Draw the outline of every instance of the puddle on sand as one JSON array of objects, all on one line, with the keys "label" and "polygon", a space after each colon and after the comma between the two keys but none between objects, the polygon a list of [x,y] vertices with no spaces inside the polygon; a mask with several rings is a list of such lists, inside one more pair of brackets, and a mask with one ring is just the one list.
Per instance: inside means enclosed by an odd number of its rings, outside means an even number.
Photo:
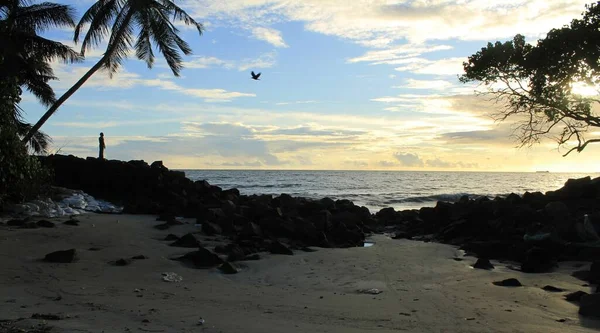
[{"label": "puddle on sand", "polygon": [[370,247],[374,245],[376,243],[372,242],[364,242],[363,245],[363,247]]}]

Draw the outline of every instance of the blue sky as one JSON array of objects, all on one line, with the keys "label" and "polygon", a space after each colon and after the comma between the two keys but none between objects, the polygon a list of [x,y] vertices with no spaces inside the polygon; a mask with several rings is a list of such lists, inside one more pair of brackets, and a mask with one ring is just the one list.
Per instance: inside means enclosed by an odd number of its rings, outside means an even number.
[{"label": "blue sky", "polygon": [[[41,128],[55,139],[52,151],[83,156],[97,156],[97,138],[100,131],[106,134],[106,158],[163,160],[169,168],[452,170],[517,171],[547,170],[556,171],[597,171],[600,149],[592,145],[582,153],[563,158],[553,142],[547,141],[531,148],[515,149],[516,142],[510,138],[511,123],[496,124],[488,115],[499,108],[474,95],[475,86],[459,84],[457,77],[462,71],[462,62],[489,41],[506,40],[521,32],[534,42],[553,27],[559,27],[580,15],[587,1],[565,0],[526,1],[440,0],[425,1],[255,0],[199,1],[177,2],[206,27],[202,37],[189,28],[180,25],[182,37],[192,46],[194,54],[186,58],[181,77],[174,77],[160,56],[152,70],[132,57],[112,80],[104,72],[97,73]],[[76,65],[53,64],[59,80],[52,85],[60,96],[99,59],[103,51],[101,46],[86,55],[86,61]],[[35,122],[45,110],[30,96],[25,96],[22,106],[29,121]],[[49,37],[71,44],[72,30],[48,32]],[[80,15],[92,4],[88,0],[70,2]],[[262,73],[260,82],[249,79],[251,70]]]}]

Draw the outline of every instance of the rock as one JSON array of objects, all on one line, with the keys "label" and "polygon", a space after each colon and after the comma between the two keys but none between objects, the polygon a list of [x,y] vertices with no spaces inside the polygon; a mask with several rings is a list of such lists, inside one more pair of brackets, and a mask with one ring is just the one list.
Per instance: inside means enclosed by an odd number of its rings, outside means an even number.
[{"label": "rock", "polygon": [[53,228],[55,227],[55,223],[51,222],[47,220],[39,220],[36,224],[41,227],[48,228]]},{"label": "rock", "polygon": [[164,239],[165,241],[169,241],[178,240],[179,238],[179,237],[173,234],[168,234]]},{"label": "rock", "polygon": [[205,221],[203,222],[202,223],[202,232],[209,236],[212,236],[216,234],[221,234],[222,230],[220,226],[214,223],[206,221]]},{"label": "rock", "polygon": [[21,226],[19,227],[22,229],[36,229],[40,227],[34,222],[27,222]]},{"label": "rock", "polygon": [[243,250],[239,245],[235,244],[231,244],[229,248],[227,260],[230,261],[235,261],[242,260],[244,259],[246,255]]},{"label": "rock", "polygon": [[293,252],[286,246],[278,241],[275,241],[271,243],[270,250],[271,253],[274,254],[293,255]]},{"label": "rock", "polygon": [[243,261],[249,261],[260,260],[261,258],[259,254],[255,253],[256,254],[247,255],[249,256],[244,257]]},{"label": "rock", "polygon": [[26,222],[25,220],[19,219],[13,219],[6,222],[7,227],[8,226],[15,226],[19,227],[23,226]]},{"label": "rock", "polygon": [[590,267],[589,276],[589,281],[596,284],[600,283],[600,261],[594,261]]},{"label": "rock", "polygon": [[240,271],[239,270],[233,263],[227,262],[225,262],[219,266],[219,270],[225,274],[236,274]]},{"label": "rock", "polygon": [[189,233],[183,236],[171,244],[170,245],[170,246],[191,248],[200,247],[200,243],[193,234]]},{"label": "rock", "polygon": [[162,223],[164,224],[159,224],[154,226],[155,229],[161,230],[165,230],[171,227],[172,226],[167,223]]},{"label": "rock", "polygon": [[156,219],[156,221],[165,221],[165,222],[170,220],[174,220],[175,219],[175,215],[171,213],[161,213]]},{"label": "rock", "polygon": [[577,292],[570,293],[566,295],[565,296],[565,300],[569,301],[570,302],[579,302],[583,296],[588,295],[588,293],[581,291],[575,291]]},{"label": "rock", "polygon": [[43,314],[35,313],[31,315],[32,320],[33,319],[50,320],[60,320],[64,319],[64,317],[60,315],[54,314]]},{"label": "rock", "polygon": [[583,295],[580,300],[579,314],[583,316],[600,318],[600,294],[593,294]]},{"label": "rock", "polygon": [[257,224],[251,222],[247,222],[244,226],[240,234],[240,236],[247,238],[258,237],[262,237],[262,232],[260,228]]},{"label": "rock", "polygon": [[214,252],[218,253],[225,254],[228,252],[228,247],[227,247],[223,245],[217,245],[214,250]]},{"label": "rock", "polygon": [[117,260],[114,263],[115,266],[126,266],[132,263],[131,259],[128,259],[122,258]]},{"label": "rock", "polygon": [[138,255],[131,257],[131,259],[136,260],[143,260],[148,259],[148,257],[144,255]]},{"label": "rock", "polygon": [[549,285],[547,285],[542,288],[542,289],[546,291],[553,292],[562,292],[566,290],[559,288]]},{"label": "rock", "polygon": [[317,252],[318,250],[310,248],[311,247],[304,247],[300,248],[301,251],[306,252]]},{"label": "rock", "polygon": [[517,279],[513,278],[509,278],[501,281],[496,281],[492,283],[497,286],[514,287],[519,287],[523,285]]},{"label": "rock", "polygon": [[202,247],[198,247],[200,248],[196,251],[188,253],[183,256],[176,259],[177,260],[191,263],[195,268],[208,268],[217,266],[223,263],[223,260],[209,250]]},{"label": "rock", "polygon": [[393,239],[412,239],[412,237],[408,232],[402,231],[397,231],[392,238]]},{"label": "rock", "polygon": [[551,272],[557,265],[556,261],[552,253],[548,250],[538,247],[534,247],[527,251],[526,257],[521,266],[521,271],[528,273],[540,273]]},{"label": "rock", "polygon": [[74,249],[68,249],[70,250],[57,251],[50,253],[45,256],[44,260],[48,262],[59,263],[70,263],[76,260],[77,259],[76,250]]},{"label": "rock", "polygon": [[486,258],[479,258],[475,264],[473,266],[474,268],[479,269],[490,270],[495,268],[493,264]]},{"label": "rock", "polygon": [[63,224],[73,226],[79,226],[79,223],[80,221],[76,219],[70,219],[64,222],[63,223]]}]

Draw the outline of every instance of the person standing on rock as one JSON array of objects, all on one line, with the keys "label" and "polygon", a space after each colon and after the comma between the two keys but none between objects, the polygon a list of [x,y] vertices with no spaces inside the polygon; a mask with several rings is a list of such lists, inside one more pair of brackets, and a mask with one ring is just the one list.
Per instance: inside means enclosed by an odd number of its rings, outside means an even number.
[{"label": "person standing on rock", "polygon": [[104,140],[104,136],[103,132],[100,133],[99,142],[99,159],[103,160],[104,158],[104,151],[106,147],[105,144]]}]

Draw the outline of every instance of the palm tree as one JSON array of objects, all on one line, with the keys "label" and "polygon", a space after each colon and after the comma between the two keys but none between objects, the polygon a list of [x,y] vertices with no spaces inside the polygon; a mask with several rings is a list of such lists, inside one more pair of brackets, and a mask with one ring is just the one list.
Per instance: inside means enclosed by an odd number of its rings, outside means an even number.
[{"label": "palm tree", "polygon": [[[23,87],[32,93],[44,106],[51,106],[56,100],[54,92],[47,82],[55,78],[50,62],[57,59],[70,63],[80,60],[81,56],[70,48],[61,43],[41,37],[39,34],[53,27],[75,27],[74,16],[74,10],[70,6],[46,2],[38,4],[33,4],[28,0],[0,0],[0,43],[2,47],[0,51],[0,80],[6,84],[13,84],[19,87]],[[15,126],[20,137],[26,137],[31,125],[22,121],[22,112],[16,100],[10,108],[13,127]],[[41,133],[23,140],[35,152],[41,152],[45,150],[49,142],[49,137]]]},{"label": "palm tree", "polygon": [[177,35],[179,31],[171,22],[169,18],[183,22],[196,28],[201,36],[203,27],[183,10],[170,0],[99,0],[91,6],[83,16],[75,29],[74,41],[78,44],[80,35],[85,25],[89,23],[89,27],[83,39],[81,46],[81,54],[85,56],[85,51],[97,46],[110,33],[106,51],[99,61],[78,81],[55,102],[35,125],[23,140],[28,140],[70,96],[74,94],[98,69],[106,69],[111,76],[116,73],[126,58],[129,50],[133,47],[137,58],[146,62],[148,68],[152,68],[155,58],[152,42],[158,49],[162,53],[174,75],[179,76],[182,65],[182,58],[179,51],[188,56],[192,51],[186,42]]}]

